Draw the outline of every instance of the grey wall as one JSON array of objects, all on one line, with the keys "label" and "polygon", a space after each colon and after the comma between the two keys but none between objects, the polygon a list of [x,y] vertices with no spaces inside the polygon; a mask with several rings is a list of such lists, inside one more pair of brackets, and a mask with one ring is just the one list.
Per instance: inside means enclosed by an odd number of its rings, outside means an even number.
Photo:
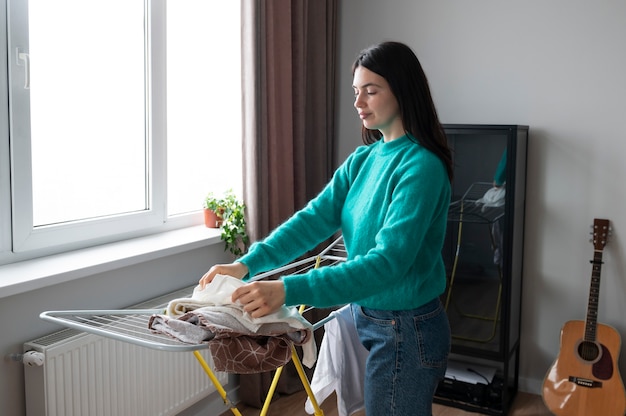
[{"label": "grey wall", "polygon": [[[39,319],[39,313],[48,310],[85,309],[112,309],[123,308],[181,288],[196,284],[204,272],[213,264],[228,261],[228,253],[224,253],[222,243],[213,245],[111,271],[21,294],[0,299],[0,314],[2,318],[0,336],[0,356],[5,357],[9,354],[22,351],[22,343],[63,328]],[[19,363],[5,360],[0,360],[0,413],[4,416],[20,416],[25,414],[23,365]]]},{"label": "grey wall", "polygon": [[[626,132],[622,123],[626,116],[626,2],[605,0],[591,2],[583,0],[522,1],[478,0],[342,0],[340,8],[340,26],[339,135],[341,160],[360,142],[359,121],[352,106],[350,66],[358,50],[383,40],[398,40],[409,44],[416,52],[427,74],[441,121],[447,123],[523,124],[530,126],[526,217],[521,368],[521,389],[538,393],[545,373],[558,353],[560,328],[566,320],[585,320],[591,272],[589,261],[594,255],[588,232],[594,218],[609,218],[613,225],[613,235],[604,252],[599,314],[599,321],[613,326],[626,336],[626,257],[626,193],[621,182],[626,175]],[[622,375],[626,372],[626,363],[622,359],[620,366]]]}]

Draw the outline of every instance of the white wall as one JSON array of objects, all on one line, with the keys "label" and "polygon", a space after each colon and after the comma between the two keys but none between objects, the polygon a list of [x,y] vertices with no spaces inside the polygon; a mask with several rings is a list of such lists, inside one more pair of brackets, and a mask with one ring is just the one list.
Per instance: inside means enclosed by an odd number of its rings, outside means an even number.
[{"label": "white wall", "polygon": [[[626,130],[623,123],[626,117],[626,2],[609,0],[540,0],[518,1],[484,0],[342,0],[340,8],[340,41],[339,124],[340,156],[342,160],[360,142],[359,123],[352,105],[350,66],[358,50],[383,40],[402,40],[415,50],[427,74],[441,121],[447,123],[522,124],[530,126],[526,215],[521,366],[520,389],[538,393],[545,373],[558,353],[560,328],[566,320],[585,320],[593,252],[588,233],[594,218],[609,218],[612,222],[614,235],[604,251],[599,314],[599,322],[611,325],[626,337],[626,246],[626,194],[622,181],[626,174]],[[626,358],[620,362],[621,373],[626,375]]]}]

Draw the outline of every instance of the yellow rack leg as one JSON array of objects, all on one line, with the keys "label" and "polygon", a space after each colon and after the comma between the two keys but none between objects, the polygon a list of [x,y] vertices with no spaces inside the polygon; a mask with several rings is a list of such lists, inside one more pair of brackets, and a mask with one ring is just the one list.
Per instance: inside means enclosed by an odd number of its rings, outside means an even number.
[{"label": "yellow rack leg", "polygon": [[263,406],[260,413],[260,416],[266,416],[273,396],[279,379],[282,373],[283,368],[282,366],[277,369],[275,374],[273,378]]},{"label": "yellow rack leg", "polygon": [[294,346],[292,346],[292,360],[300,377],[302,383],[314,409],[314,416],[324,416],[324,412],[319,406],[314,395],[300,360],[297,354],[297,352]]},{"label": "yellow rack leg", "polygon": [[200,353],[197,350],[192,352],[196,358],[199,362],[206,373],[222,398],[224,402],[235,416],[242,416],[241,414],[235,406],[230,400],[227,395],[227,393],[213,372]]},{"label": "yellow rack leg", "polygon": [[[292,346],[292,360],[298,373],[304,388],[309,398],[314,409],[314,416],[324,416],[324,412],[320,407],[314,395],[307,377],[296,350],[294,346]],[[274,376],[261,411],[260,416],[266,416],[279,379],[282,373],[283,367],[278,367]]]},{"label": "yellow rack leg", "polygon": [[[310,384],[302,365],[294,345],[292,345],[292,359],[307,394],[311,402],[314,409],[314,416],[324,416],[324,411],[320,408],[311,388]],[[266,416],[279,379],[282,373],[283,367],[281,366],[276,372],[274,376],[264,403],[260,416]],[[318,256],[314,268],[318,268],[322,257]],[[299,310],[300,315],[304,312],[306,305],[300,305]]]}]

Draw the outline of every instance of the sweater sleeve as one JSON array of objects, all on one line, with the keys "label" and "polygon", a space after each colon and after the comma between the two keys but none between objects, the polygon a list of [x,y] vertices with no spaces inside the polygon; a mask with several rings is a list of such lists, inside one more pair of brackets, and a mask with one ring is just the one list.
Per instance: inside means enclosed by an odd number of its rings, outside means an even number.
[{"label": "sweater sleeve", "polygon": [[249,268],[248,280],[255,275],[275,268],[282,267],[315,247],[328,238],[340,228],[341,222],[341,212],[349,186],[348,172],[353,158],[364,151],[360,147],[335,172],[332,179],[321,192],[302,209],[274,230],[263,240],[252,244],[247,254],[238,260]]}]

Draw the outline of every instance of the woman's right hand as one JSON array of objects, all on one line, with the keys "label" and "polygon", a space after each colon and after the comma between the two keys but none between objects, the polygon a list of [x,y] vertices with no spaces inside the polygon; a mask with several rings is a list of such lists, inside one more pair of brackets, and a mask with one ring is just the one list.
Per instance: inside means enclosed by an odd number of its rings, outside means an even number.
[{"label": "woman's right hand", "polygon": [[218,264],[211,267],[202,277],[199,282],[200,288],[201,290],[205,288],[205,286],[209,284],[217,274],[226,275],[241,279],[247,275],[249,270],[246,265],[240,262],[235,262],[228,264]]}]

